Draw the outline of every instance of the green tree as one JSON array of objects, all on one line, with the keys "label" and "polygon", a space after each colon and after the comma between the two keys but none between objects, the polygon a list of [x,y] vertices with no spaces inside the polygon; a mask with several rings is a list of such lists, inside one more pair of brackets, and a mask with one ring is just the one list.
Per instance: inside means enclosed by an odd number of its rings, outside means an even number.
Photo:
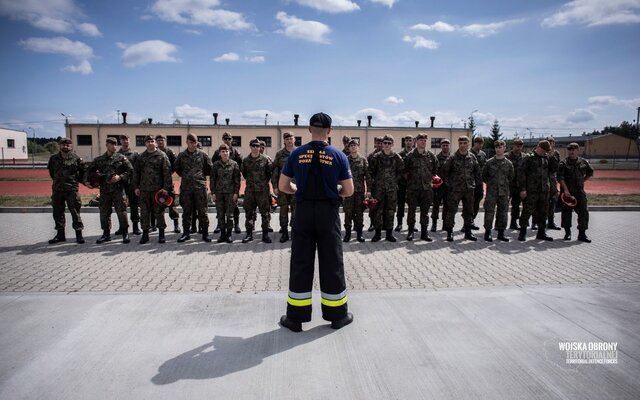
[{"label": "green tree", "polygon": [[49,141],[51,142],[47,142],[44,146],[46,150],[47,151],[51,154],[54,154],[58,152],[59,151],[59,147],[58,143],[54,141]]},{"label": "green tree", "polygon": [[500,130],[500,126],[498,120],[496,119],[492,124],[489,137],[485,138],[485,140],[484,144],[486,149],[493,149],[495,141],[500,140],[502,140],[502,136],[503,136]]},{"label": "green tree", "polygon": [[42,145],[37,143],[30,139],[27,140],[27,145],[29,154],[38,153],[43,153],[47,152],[47,149]]},{"label": "green tree", "polygon": [[475,136],[475,132],[476,126],[475,121],[473,117],[473,115],[472,115],[467,119],[469,120],[468,127],[471,131],[471,136],[473,137]]}]

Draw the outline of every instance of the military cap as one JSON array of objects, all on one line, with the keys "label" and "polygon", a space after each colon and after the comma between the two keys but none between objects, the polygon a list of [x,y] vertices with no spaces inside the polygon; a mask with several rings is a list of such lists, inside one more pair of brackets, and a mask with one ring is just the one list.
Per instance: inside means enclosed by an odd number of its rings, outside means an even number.
[{"label": "military cap", "polygon": [[106,139],[106,143],[110,143],[116,145],[117,145],[117,139],[116,139],[112,137],[107,137]]},{"label": "military cap", "polygon": [[411,135],[407,135],[403,138],[406,140],[412,140],[415,138]]},{"label": "military cap", "polygon": [[166,140],[166,136],[161,134],[159,135],[158,135],[154,138],[157,140]]},{"label": "military cap", "polygon": [[470,141],[468,140],[470,139],[466,136],[461,136],[458,138],[458,142]]},{"label": "military cap", "polygon": [[579,144],[575,142],[573,142],[567,145],[567,149],[577,149],[579,148]]},{"label": "military cap", "polygon": [[473,140],[474,143],[484,143],[484,140],[482,136],[478,135],[479,136],[475,136]]},{"label": "military cap", "polygon": [[494,147],[505,146],[505,141],[501,140],[498,140],[494,141]]},{"label": "military cap", "polygon": [[196,136],[190,133],[189,133],[186,138],[187,141],[197,142],[197,140]]},{"label": "military cap", "polygon": [[62,144],[66,143],[68,144],[72,144],[72,140],[69,138],[63,137],[65,138],[61,138],[58,142],[58,144]]},{"label": "military cap", "polygon": [[332,123],[332,120],[330,116],[326,114],[321,112],[321,113],[314,114],[310,119],[310,121],[309,125],[313,127],[326,128],[330,128]]},{"label": "military cap", "polygon": [[551,147],[548,141],[546,140],[540,140],[538,143],[538,147],[542,148],[543,150],[547,152],[551,150]]},{"label": "military cap", "polygon": [[380,137],[375,137],[374,142],[378,143],[383,141],[383,137],[379,136]]},{"label": "military cap", "polygon": [[516,139],[515,137],[512,143],[515,145],[524,145],[524,143],[522,139],[516,137]]},{"label": "military cap", "polygon": [[260,140],[256,138],[252,139],[251,139],[249,143],[251,145],[255,144],[260,145]]},{"label": "military cap", "polygon": [[347,135],[344,135],[342,138],[343,145],[344,144],[348,144],[351,139],[351,137]]},{"label": "military cap", "polygon": [[[425,133],[420,133],[416,135],[415,139],[417,140],[424,139],[428,139],[428,135]],[[406,140],[409,137],[405,137]]]},{"label": "military cap", "polygon": [[231,139],[232,137],[232,135],[228,132],[224,132],[222,136],[223,139],[227,138]]},{"label": "military cap", "polygon": [[283,133],[283,138],[285,139],[289,138],[294,137],[293,133],[288,131]]},{"label": "military cap", "polygon": [[358,141],[354,139],[351,139],[350,141],[349,139],[348,146],[355,145],[359,145]]},{"label": "military cap", "polygon": [[388,134],[383,136],[383,141],[389,141],[394,142],[394,139],[392,135],[391,135]]},{"label": "military cap", "polygon": [[145,144],[147,141],[155,141],[155,136],[151,135],[146,135],[144,140]]},{"label": "military cap", "polygon": [[450,141],[447,139],[442,139],[440,142],[441,146],[443,144],[450,144]]}]

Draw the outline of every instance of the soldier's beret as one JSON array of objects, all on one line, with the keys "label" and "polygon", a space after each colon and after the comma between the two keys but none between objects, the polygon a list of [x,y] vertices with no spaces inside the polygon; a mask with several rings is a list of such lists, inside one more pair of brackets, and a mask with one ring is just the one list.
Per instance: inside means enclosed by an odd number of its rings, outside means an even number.
[{"label": "soldier's beret", "polygon": [[231,139],[232,137],[232,135],[228,132],[224,132],[222,136],[223,139],[227,138]]},{"label": "soldier's beret", "polygon": [[[420,133],[416,135],[415,139],[417,140],[424,139],[428,139],[428,135],[425,133]],[[405,137],[406,140],[409,137]]]},{"label": "soldier's beret", "polygon": [[166,140],[166,136],[161,134],[159,135],[158,135],[154,138],[157,140]]},{"label": "soldier's beret", "polygon": [[58,144],[72,144],[72,140],[69,138],[68,138],[64,137],[66,138],[61,138],[58,142]]},{"label": "soldier's beret", "polygon": [[187,141],[196,142],[197,142],[197,140],[196,136],[190,133],[189,133],[186,138]]},{"label": "soldier's beret", "polygon": [[415,138],[411,135],[407,135],[403,138],[406,140],[412,140]]},{"label": "soldier's beret", "polygon": [[515,145],[523,145],[524,143],[522,139],[518,138],[514,138],[513,142],[511,142]]},{"label": "soldier's beret", "polygon": [[348,144],[349,146],[354,145],[359,145],[359,143],[354,139],[350,139],[352,140],[349,140]]},{"label": "soldier's beret", "polygon": [[348,144],[351,139],[351,137],[347,135],[344,135],[342,138],[342,142],[346,144],[347,142]]},{"label": "soldier's beret", "polygon": [[383,141],[383,137],[375,137],[374,141],[377,143],[381,142]]},{"label": "soldier's beret", "polygon": [[567,144],[567,149],[577,149],[579,148],[579,144],[575,142],[573,142],[568,145]]},{"label": "soldier's beret", "polygon": [[450,144],[450,141],[447,139],[442,139],[440,142],[441,146],[443,144]]},{"label": "soldier's beret", "polygon": [[251,139],[249,143],[251,145],[257,144],[260,145],[260,140],[256,138],[252,139]]},{"label": "soldier's beret", "polygon": [[106,143],[108,143],[112,144],[117,145],[117,140],[115,138],[111,137],[107,137],[106,139]]},{"label": "soldier's beret", "polygon": [[293,133],[287,131],[283,133],[283,138],[285,139],[289,138],[294,137]]},{"label": "soldier's beret", "polygon": [[546,140],[540,140],[537,145],[545,151],[550,151],[551,149],[550,143]]},{"label": "soldier's beret", "polygon": [[146,144],[147,141],[155,141],[155,136],[151,135],[146,135],[144,140]]}]

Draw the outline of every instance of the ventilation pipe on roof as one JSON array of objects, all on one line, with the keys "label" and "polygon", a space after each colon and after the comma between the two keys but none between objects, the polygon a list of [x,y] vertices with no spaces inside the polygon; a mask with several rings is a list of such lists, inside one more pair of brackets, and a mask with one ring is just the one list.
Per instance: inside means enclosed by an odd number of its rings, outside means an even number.
[{"label": "ventilation pipe on roof", "polygon": [[148,118],[147,121],[148,119],[148,124],[151,125],[152,123],[152,118]]},{"label": "ventilation pipe on roof", "polygon": [[415,121],[415,127],[418,128],[419,126],[419,121]]},{"label": "ventilation pipe on roof", "polygon": [[297,126],[298,126],[299,114],[294,114],[294,125]]},{"label": "ventilation pipe on roof", "polygon": [[431,124],[431,126],[429,127],[434,128],[434,126],[435,116],[431,116],[430,118]]},{"label": "ventilation pipe on roof", "polygon": [[360,127],[361,125],[362,120],[357,120],[357,126]]},{"label": "ventilation pipe on roof", "polygon": [[230,121],[230,119],[228,118],[225,119],[226,125],[229,125]]},{"label": "ventilation pipe on roof", "polygon": [[213,114],[214,121],[214,125],[218,125],[218,120],[217,122],[218,117],[218,113],[213,113],[212,116]]},{"label": "ventilation pipe on roof", "polygon": [[368,122],[368,127],[371,127],[372,116],[370,115],[367,116]]},{"label": "ventilation pipe on roof", "polygon": [[127,112],[122,112],[121,114],[123,118],[123,120],[122,124],[127,124],[126,117],[127,119]]}]

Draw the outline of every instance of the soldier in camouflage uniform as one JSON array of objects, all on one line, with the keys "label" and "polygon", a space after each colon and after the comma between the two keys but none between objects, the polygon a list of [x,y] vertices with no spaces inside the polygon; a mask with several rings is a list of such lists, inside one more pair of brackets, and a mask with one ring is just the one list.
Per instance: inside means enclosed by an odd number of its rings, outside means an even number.
[{"label": "soldier in camouflage uniform", "polygon": [[193,214],[197,214],[202,232],[202,239],[206,242],[211,242],[208,232],[209,221],[208,216],[208,208],[206,178],[211,172],[211,162],[207,154],[197,148],[197,138],[192,134],[188,134],[186,139],[187,149],[178,155],[174,165],[175,172],[181,177],[180,193],[180,197],[183,210],[183,233],[177,242],[183,242],[190,239],[190,226]]},{"label": "soldier in camouflage uniform", "polygon": [[285,147],[277,152],[273,164],[273,171],[271,179],[273,190],[277,198],[277,203],[280,208],[279,215],[281,239],[280,237],[280,243],[283,243],[289,240],[289,235],[288,228],[290,223],[289,220],[289,210],[291,210],[291,226],[293,223],[293,217],[295,213],[295,196],[278,191],[278,184],[281,172],[290,154],[295,148],[294,144],[296,140],[292,132],[283,132],[283,138]]},{"label": "soldier in camouflage uniform", "polygon": [[351,141],[351,137],[347,135],[344,135],[342,138],[343,149],[342,151],[348,158],[351,153],[350,149],[349,144]]},{"label": "soldier in camouflage uniform", "polygon": [[50,176],[53,181],[52,186],[52,195],[53,217],[55,224],[56,236],[49,241],[49,244],[53,244],[66,241],[65,230],[65,203],[72,217],[72,226],[76,234],[76,242],[80,244],[85,242],[82,234],[83,224],[80,214],[81,204],[81,199],[79,193],[79,182],[84,182],[85,166],[81,158],[74,153],[71,139],[67,138],[63,138],[58,141],[60,150],[57,154],[51,156],[47,166]]},{"label": "soldier in camouflage uniform", "polygon": [[392,242],[397,241],[393,234],[393,223],[397,202],[398,179],[404,172],[404,164],[401,157],[396,153],[392,151],[394,139],[390,134],[383,137],[383,150],[372,157],[369,167],[372,183],[372,196],[379,201],[378,205],[373,211],[373,221],[375,228],[375,234],[371,241],[376,242],[381,239],[381,232],[383,228],[386,232],[386,236],[385,240]]},{"label": "soldier in camouflage uniform", "polygon": [[[405,213],[405,208],[407,188],[407,182],[406,178],[403,173],[398,180],[397,212],[396,216],[397,220],[397,224],[395,229],[396,233],[402,230],[402,224]],[[403,138],[404,140],[404,147],[398,154],[404,161],[409,153],[409,152],[413,150],[414,144],[414,139],[412,135],[407,135]]]},{"label": "soldier in camouflage uniform", "polygon": [[420,206],[420,216],[421,234],[420,239],[428,241],[432,241],[428,234],[429,212],[433,200],[432,179],[439,169],[439,164],[435,155],[430,151],[426,149],[428,137],[426,133],[421,133],[416,136],[416,148],[410,151],[404,159],[404,165],[406,173],[407,187],[408,215],[407,219],[408,225],[408,231],[407,240],[412,241],[414,236],[416,217],[415,219],[416,208]]},{"label": "soldier in camouflage uniform", "polygon": [[[157,135],[156,140],[157,148],[166,154],[169,160],[171,168],[172,174],[175,169],[175,162],[177,158],[175,154],[170,148],[166,147],[166,136],[162,135]],[[176,210],[177,205],[176,198],[174,190],[172,185],[172,190],[168,193],[175,199],[172,205],[168,207],[169,217],[173,220],[174,226],[174,233],[180,233],[179,220],[179,214]]]},{"label": "soldier in camouflage uniform", "polygon": [[458,140],[459,149],[447,159],[441,170],[443,180],[447,183],[449,191],[448,206],[447,213],[445,217],[444,226],[447,233],[447,241],[453,241],[453,231],[455,216],[459,204],[462,199],[463,208],[462,213],[464,221],[464,225],[465,239],[474,241],[478,239],[472,235],[471,228],[473,221],[473,205],[475,188],[478,182],[481,181],[481,172],[476,157],[469,152],[469,139],[465,136],[460,136]]},{"label": "soldier in camouflage uniform", "polygon": [[550,150],[550,146],[547,140],[541,140],[532,153],[523,157],[519,170],[518,183],[520,191],[520,196],[524,201],[523,213],[520,217],[520,232],[517,240],[525,241],[529,217],[533,215],[537,216],[537,221],[532,221],[538,225],[538,232],[536,238],[548,241],[553,241],[553,238],[546,235],[546,226],[548,206],[549,186],[549,178],[548,159],[547,154]]},{"label": "soldier in camouflage uniform", "polygon": [[167,155],[163,152],[157,149],[154,136],[150,135],[145,137],[145,144],[146,150],[139,156],[134,169],[134,181],[135,193],[140,197],[141,213],[141,223],[143,231],[140,244],[146,244],[149,240],[149,230],[151,226],[151,214],[155,214],[159,235],[159,243],[166,243],[165,232],[166,225],[164,215],[164,211],[165,207],[156,203],[154,198],[156,191],[161,191],[165,195],[169,195],[173,189],[173,184],[171,176],[172,170]]},{"label": "soldier in camouflage uniform", "polygon": [[[439,217],[439,211],[441,203],[442,205],[442,216],[443,222],[447,213],[448,191],[448,185],[444,180],[440,187],[433,189],[434,197],[432,212],[432,223],[431,232],[437,232],[437,221]],[[440,168],[443,166],[450,154],[450,141],[447,139],[441,139],[440,145],[441,151],[436,156]],[[445,230],[444,223],[442,229]]]},{"label": "soldier in camouflage uniform", "polygon": [[555,230],[560,230],[561,228],[556,225],[554,220],[557,201],[559,196],[557,174],[560,161],[560,154],[555,148],[555,140],[551,135],[546,139],[550,144],[552,150],[548,153],[549,161],[549,174],[550,186],[549,201],[547,228]]},{"label": "soldier in camouflage uniform", "polygon": [[216,241],[219,243],[225,242],[232,243],[233,219],[233,215],[234,209],[237,205],[240,187],[240,169],[238,165],[235,161],[230,159],[230,147],[224,143],[220,145],[217,151],[220,157],[213,165],[210,181],[210,186],[216,206],[218,224],[221,228],[220,238]]},{"label": "soldier in camouflage uniform", "polygon": [[[242,166],[243,157],[237,149],[232,146],[232,135],[228,132],[224,132],[222,136],[222,140],[229,148],[230,155],[230,159],[236,162],[239,168]],[[239,226],[239,208],[236,203],[233,214],[234,224],[234,233],[241,233],[241,230]],[[214,163],[221,158],[220,157],[219,150],[216,150],[212,157],[212,163]],[[214,233],[220,233],[220,227],[218,226],[214,231]]]},{"label": "soldier in camouflage uniform", "polygon": [[[483,208],[485,213],[484,222],[485,233],[484,238],[485,241],[492,242],[491,232],[495,215],[495,227],[498,232],[498,240],[506,242],[510,240],[503,235],[508,223],[509,201],[510,186],[514,176],[514,171],[512,163],[505,156],[506,143],[501,140],[495,140],[494,147],[496,152],[495,157],[490,158],[486,163],[483,169],[482,176],[483,180],[486,184],[486,195]],[[496,205],[497,207],[497,216],[496,213]]]},{"label": "soldier in camouflage uniform", "polygon": [[591,243],[591,240],[587,237],[586,232],[588,228],[589,218],[588,204],[586,194],[584,190],[584,182],[591,178],[594,172],[592,168],[586,160],[578,156],[579,146],[576,142],[567,145],[568,157],[560,162],[558,174],[558,180],[561,184],[562,192],[568,196],[572,196],[576,198],[577,204],[573,209],[563,204],[562,213],[561,224],[565,231],[565,240],[571,240],[572,210],[578,214],[578,240],[587,243]]},{"label": "soldier in camouflage uniform", "polygon": [[363,231],[363,221],[364,207],[363,202],[366,197],[372,196],[366,189],[371,186],[371,178],[367,159],[363,157],[359,154],[359,145],[357,141],[353,139],[349,143],[349,149],[351,152],[348,158],[354,186],[354,192],[352,196],[343,199],[343,207],[345,215],[345,223],[344,221],[345,234],[342,242],[349,242],[351,238],[352,222],[356,232],[356,238],[358,242],[364,242]]},{"label": "soldier in camouflage uniform", "polygon": [[[128,221],[127,219],[124,186],[130,179],[133,169],[128,159],[121,154],[116,152],[117,139],[110,137],[106,138],[106,145],[107,151],[103,154],[94,159],[88,168],[89,173],[95,171],[100,178],[100,224],[104,234],[95,242],[100,244],[111,240],[111,218],[112,210],[114,207],[118,217],[120,230],[122,233],[123,243],[129,243],[128,230]],[[87,186],[92,187],[88,182]]]},{"label": "soldier in camouflage uniform", "polygon": [[[383,146],[382,142],[383,138],[382,136],[378,137],[374,137],[374,149],[367,157],[367,161],[370,166],[372,161],[373,156],[381,151]],[[368,231],[370,232],[374,230],[373,215],[373,213],[370,209],[369,213],[370,227],[369,225]]]},{"label": "soldier in camouflage uniform", "polygon": [[241,171],[246,183],[244,199],[244,205],[246,220],[246,236],[241,242],[246,243],[253,240],[253,232],[256,215],[256,207],[259,208],[262,220],[262,241],[266,243],[272,242],[268,232],[270,220],[270,213],[271,203],[269,187],[272,165],[268,158],[260,153],[260,141],[257,139],[250,140],[251,154],[244,159],[242,163]]},{"label": "soldier in camouflage uniform", "polygon": [[[135,195],[132,180],[132,176],[130,176],[128,182],[122,182],[130,209],[130,217],[132,224],[132,233],[139,236],[141,233],[139,226],[140,219],[139,208],[139,201],[138,196]],[[140,154],[130,148],[130,138],[126,134],[120,135],[120,140],[121,146],[118,152],[127,158],[133,167],[139,155]],[[116,235],[122,234],[122,232],[116,231]]]},{"label": "soldier in camouflage uniform", "polygon": [[[484,145],[484,139],[480,136],[476,136],[473,140],[473,144],[470,152],[475,156],[477,160],[479,165],[480,171],[482,171],[487,160],[487,154],[481,149]],[[477,217],[479,210],[481,201],[484,196],[484,189],[481,181],[477,182],[474,194],[473,214],[474,222],[471,227],[472,230],[478,230],[479,228],[475,223],[475,218]]]},{"label": "soldier in camouflage uniform", "polygon": [[524,142],[519,138],[514,138],[512,145],[512,150],[505,156],[512,163],[514,170],[514,179],[513,179],[510,187],[511,215],[511,220],[509,229],[519,229],[518,222],[520,215],[520,208],[522,201],[520,197],[520,192],[517,180],[518,180],[519,170],[520,164],[523,157],[522,151]]}]

